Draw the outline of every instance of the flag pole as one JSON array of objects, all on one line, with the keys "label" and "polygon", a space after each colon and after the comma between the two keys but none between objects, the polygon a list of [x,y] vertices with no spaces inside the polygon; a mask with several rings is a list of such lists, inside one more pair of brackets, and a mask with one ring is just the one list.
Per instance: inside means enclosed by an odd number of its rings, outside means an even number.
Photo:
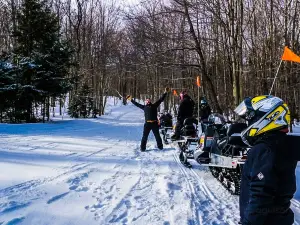
[{"label": "flag pole", "polygon": [[271,95],[274,85],[278,75],[279,71],[281,65],[283,60],[281,59],[279,66],[278,66],[276,74],[274,79],[270,90],[269,95]]},{"label": "flag pole", "polygon": [[[201,87],[200,80],[200,76],[197,76],[196,85],[197,83],[198,95],[198,102],[197,100],[198,104],[197,107],[198,111],[197,109],[198,113],[198,119],[197,117],[198,123],[198,131],[200,131],[200,125],[199,127],[200,123],[200,85]],[[201,131],[202,133],[202,130]]]},{"label": "flag pole", "polygon": [[200,88],[198,85],[198,125],[199,127],[200,119],[200,112],[199,110],[200,106],[199,108],[200,103],[199,105],[200,101],[199,103],[200,99]]}]

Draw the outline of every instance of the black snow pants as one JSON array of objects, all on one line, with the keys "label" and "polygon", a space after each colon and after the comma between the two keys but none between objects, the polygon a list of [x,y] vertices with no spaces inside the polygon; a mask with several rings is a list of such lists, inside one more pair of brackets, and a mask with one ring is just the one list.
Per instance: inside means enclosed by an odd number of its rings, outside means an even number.
[{"label": "black snow pants", "polygon": [[159,133],[159,127],[158,122],[146,122],[144,125],[143,135],[141,143],[141,147],[140,145],[142,151],[146,150],[146,146],[149,134],[152,129],[152,131],[155,137],[157,143],[157,147],[160,149],[164,148],[163,147],[163,145],[161,137]]}]

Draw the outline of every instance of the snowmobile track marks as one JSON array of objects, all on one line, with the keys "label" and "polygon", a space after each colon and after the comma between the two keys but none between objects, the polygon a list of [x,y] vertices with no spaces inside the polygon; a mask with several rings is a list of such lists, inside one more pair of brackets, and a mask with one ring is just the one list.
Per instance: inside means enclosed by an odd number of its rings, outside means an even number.
[{"label": "snowmobile track marks", "polygon": [[[195,170],[185,168],[180,162],[175,152],[174,155],[174,159],[177,163],[187,183],[189,183],[189,186],[191,194],[190,198],[194,203],[194,207],[191,202],[191,208],[193,208],[195,220],[200,221],[200,224],[214,224],[221,220],[225,222],[224,224],[236,224],[235,214],[230,215],[229,211],[233,208],[228,201],[228,196],[231,200],[232,196],[226,191],[228,194],[226,200],[220,197],[211,191],[211,187],[208,187],[205,180],[197,174]],[[223,187],[218,184],[217,186]],[[201,211],[198,210],[201,209]]]}]

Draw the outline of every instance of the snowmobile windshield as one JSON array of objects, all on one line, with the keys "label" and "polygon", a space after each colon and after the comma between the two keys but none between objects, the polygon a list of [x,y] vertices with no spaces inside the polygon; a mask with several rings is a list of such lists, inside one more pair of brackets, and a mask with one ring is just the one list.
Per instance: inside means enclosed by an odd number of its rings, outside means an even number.
[{"label": "snowmobile windshield", "polygon": [[214,124],[225,124],[226,122],[226,121],[223,115],[222,115],[218,113],[214,113],[210,115],[208,119],[209,121],[210,122]]}]

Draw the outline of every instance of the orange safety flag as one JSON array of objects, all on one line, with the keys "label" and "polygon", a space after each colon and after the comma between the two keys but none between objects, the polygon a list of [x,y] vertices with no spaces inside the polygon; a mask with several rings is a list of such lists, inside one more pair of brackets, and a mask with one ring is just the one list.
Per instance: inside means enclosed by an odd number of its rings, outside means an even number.
[{"label": "orange safety flag", "polygon": [[200,83],[200,76],[197,76],[197,86],[200,87],[201,86]]},{"label": "orange safety flag", "polygon": [[282,60],[285,61],[291,61],[300,63],[300,56],[297,55],[286,46],[285,46],[283,55],[282,56]]},{"label": "orange safety flag", "polygon": [[174,90],[173,91],[174,96],[178,96],[177,92],[178,91]]}]

